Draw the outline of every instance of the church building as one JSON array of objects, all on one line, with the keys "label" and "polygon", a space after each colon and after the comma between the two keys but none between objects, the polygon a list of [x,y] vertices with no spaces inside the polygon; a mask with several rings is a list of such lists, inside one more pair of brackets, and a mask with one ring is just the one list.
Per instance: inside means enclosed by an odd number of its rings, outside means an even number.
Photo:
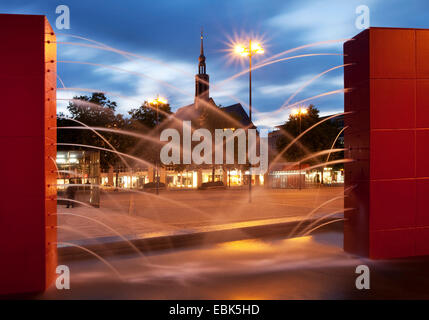
[{"label": "church building", "polygon": [[[192,104],[179,108],[175,114],[175,119],[191,122],[192,129],[205,128],[212,132],[216,129],[230,129],[234,130],[240,128],[244,129],[255,128],[243,106],[239,103],[224,107],[218,106],[210,95],[210,78],[207,72],[206,61],[204,50],[203,35],[201,34],[200,54],[198,60],[198,72],[195,76],[195,96]],[[240,186],[244,184],[248,184],[249,178],[246,165],[235,164],[221,165],[206,165],[208,164],[196,165],[192,164],[183,166],[172,166],[166,170],[166,184],[172,187],[180,186],[184,188],[194,187],[199,187],[202,183],[214,181],[222,181],[225,186]],[[263,176],[252,176],[252,184],[259,184],[263,182]],[[178,170],[184,170],[179,173]]]},{"label": "church building", "polygon": [[[183,121],[190,121],[192,130],[203,128],[207,129],[212,132],[216,129],[230,129],[234,130],[239,128],[246,129],[251,128],[256,129],[243,107],[239,102],[225,107],[218,106],[210,95],[210,78],[206,66],[206,59],[204,52],[203,34],[201,34],[200,54],[198,58],[198,72],[195,76],[195,95],[193,103],[182,107],[177,110],[173,117],[162,122],[159,127],[159,132],[167,128],[176,128],[180,133],[183,127],[181,125]],[[193,164],[182,165],[162,165],[159,170],[159,181],[164,184],[168,188],[172,189],[187,188],[199,188],[203,183],[215,181],[221,181],[227,187],[235,187],[249,184],[248,166],[241,164],[227,164],[221,165],[203,164],[199,165]],[[120,174],[125,182],[121,187],[130,188],[141,188],[141,183],[154,182],[155,176],[155,168],[148,167],[145,171],[138,171],[134,172],[130,175],[126,172]],[[264,179],[263,175],[252,176],[252,184],[258,185],[263,184]],[[107,176],[103,181],[108,181]]]}]

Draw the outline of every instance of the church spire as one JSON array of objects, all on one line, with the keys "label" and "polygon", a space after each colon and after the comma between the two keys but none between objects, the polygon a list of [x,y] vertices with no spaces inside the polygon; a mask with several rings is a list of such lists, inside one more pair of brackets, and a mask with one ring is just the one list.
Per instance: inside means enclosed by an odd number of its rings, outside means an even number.
[{"label": "church spire", "polygon": [[203,40],[203,29],[201,29],[201,38],[200,36],[201,41],[200,52],[199,61],[198,74],[206,74],[206,66],[204,53]]},{"label": "church spire", "polygon": [[203,27],[201,30],[201,45],[200,52],[200,56],[204,56],[203,41]]},{"label": "church spire", "polygon": [[200,48],[200,54],[198,59],[199,63],[198,64],[198,73],[195,77],[196,82],[195,89],[195,101],[197,101],[197,99],[208,100],[209,98],[209,76],[206,72],[206,59],[204,54],[203,37],[203,31],[201,28],[201,32],[200,41],[201,41]]}]

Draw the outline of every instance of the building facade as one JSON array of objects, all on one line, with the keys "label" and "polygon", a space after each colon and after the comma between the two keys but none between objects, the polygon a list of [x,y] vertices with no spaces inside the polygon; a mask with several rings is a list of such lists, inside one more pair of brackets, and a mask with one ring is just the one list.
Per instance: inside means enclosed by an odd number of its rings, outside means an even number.
[{"label": "building facade", "polygon": [[[344,184],[344,169],[330,165],[314,168],[312,169],[310,165],[304,162],[302,163],[282,162],[272,163],[275,158],[279,153],[278,148],[279,139],[285,136],[284,125],[278,125],[273,131],[268,134],[268,145],[270,168],[267,179],[268,187],[275,188],[300,188],[311,187],[319,185],[332,186],[339,186]],[[340,116],[327,120],[336,127],[340,133],[337,139],[339,145],[344,148],[344,116]],[[332,115],[320,117],[320,121],[332,116]]]},{"label": "building facade", "polygon": [[[222,182],[225,187],[239,187],[248,184],[250,180],[253,185],[262,185],[264,181],[263,175],[254,175],[250,178],[248,165],[235,163],[234,164],[216,165],[209,164],[161,165],[157,175],[155,167],[124,169],[115,172],[111,169],[101,173],[101,185],[106,188],[112,187],[117,188],[144,188],[144,184],[158,181],[168,188],[175,189],[195,189],[208,182]],[[175,128],[178,132],[182,132],[184,122],[191,123],[191,131],[202,128],[207,129],[212,132],[217,129],[228,129],[235,130],[240,128],[246,130],[250,128],[256,129],[242,105],[238,103],[223,107],[218,106],[210,95],[209,75],[207,71],[204,50],[203,35],[201,35],[200,54],[198,58],[198,71],[195,77],[195,95],[193,103],[182,107],[177,110],[173,117],[162,122],[158,128],[159,133],[166,128]],[[214,158],[214,151],[212,157]]]}]

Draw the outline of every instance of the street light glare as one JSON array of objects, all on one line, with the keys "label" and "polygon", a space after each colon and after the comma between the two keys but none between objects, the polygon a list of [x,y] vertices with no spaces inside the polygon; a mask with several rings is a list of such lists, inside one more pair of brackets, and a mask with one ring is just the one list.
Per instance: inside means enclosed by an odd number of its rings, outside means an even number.
[{"label": "street light glare", "polygon": [[247,56],[249,54],[247,48],[246,48],[242,45],[241,44],[237,44],[236,46],[235,44],[234,51],[235,53],[240,55],[243,56]]},{"label": "street light glare", "polygon": [[251,42],[250,47],[250,48],[241,44],[238,44],[234,46],[234,52],[239,55],[245,57],[256,54],[263,54],[264,52],[264,50],[259,42],[254,42],[256,43]]},{"label": "street light glare", "polygon": [[262,47],[259,42],[253,43],[252,41],[251,46],[251,51],[258,54],[263,54],[264,52],[264,51]]},{"label": "street light glare", "polygon": [[[265,53],[259,41],[252,41],[252,39],[249,39],[249,45],[247,46],[237,43],[233,46],[233,50],[235,54],[244,57],[248,57],[249,61],[249,117],[251,123],[252,121],[252,76],[251,78],[252,70],[252,56],[256,54],[260,54]],[[252,176],[250,168],[248,172],[249,178],[249,183],[248,181],[249,189],[249,203],[251,203]],[[251,167],[251,165],[248,166]]]},{"label": "street light glare", "polygon": [[160,104],[167,104],[168,102],[168,100],[166,98],[162,97],[157,97],[157,98],[148,100],[149,104],[157,105]]},{"label": "street light glare", "polygon": [[168,102],[168,100],[167,99],[163,97],[160,97],[157,99],[159,103],[163,104],[167,104]]},{"label": "street light glare", "polygon": [[291,112],[293,116],[304,115],[308,114],[308,109],[306,108],[299,107],[297,110],[296,108],[291,111],[293,112]]}]

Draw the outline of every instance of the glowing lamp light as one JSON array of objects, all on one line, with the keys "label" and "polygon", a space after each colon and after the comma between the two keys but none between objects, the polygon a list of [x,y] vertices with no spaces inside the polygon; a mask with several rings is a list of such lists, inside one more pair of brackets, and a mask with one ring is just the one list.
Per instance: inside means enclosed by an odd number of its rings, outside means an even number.
[{"label": "glowing lamp light", "polygon": [[291,111],[291,114],[294,116],[304,115],[308,114],[308,109],[306,108],[301,108],[301,107],[297,109],[296,108]]},{"label": "glowing lamp light", "polygon": [[168,100],[166,98],[162,97],[157,97],[156,99],[152,99],[148,100],[149,104],[157,105],[160,104],[167,104],[168,102]]},{"label": "glowing lamp light", "polygon": [[263,48],[261,47],[260,43],[251,43],[251,51],[257,54],[263,54],[264,52]]},{"label": "glowing lamp light", "polygon": [[240,44],[239,44],[234,47],[234,51],[235,53],[240,55],[243,56],[248,56],[249,54],[248,50],[247,49],[247,48]]},{"label": "glowing lamp light", "polygon": [[167,104],[168,103],[167,99],[162,97],[158,97],[158,99],[157,99],[159,103],[163,104]]},{"label": "glowing lamp light", "polygon": [[234,46],[234,52],[239,55],[245,57],[250,55],[259,54],[263,54],[264,52],[264,50],[259,42],[251,42],[250,47],[250,48],[245,46],[241,44],[238,44]]}]

